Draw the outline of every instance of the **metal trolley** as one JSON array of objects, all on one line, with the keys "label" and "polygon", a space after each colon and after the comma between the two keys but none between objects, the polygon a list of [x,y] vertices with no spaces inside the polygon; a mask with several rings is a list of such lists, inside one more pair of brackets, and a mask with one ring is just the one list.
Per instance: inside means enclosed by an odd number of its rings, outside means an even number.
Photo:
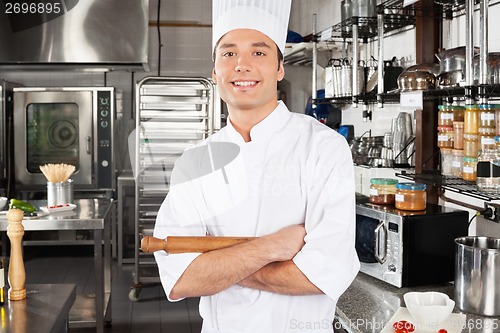
[{"label": "metal trolley", "polygon": [[159,283],[159,275],[153,255],[140,252],[140,239],[145,236],[152,235],[157,213],[169,189],[170,176],[175,162],[185,149],[190,148],[221,128],[221,103],[214,85],[211,81],[205,78],[175,77],[146,77],[136,84],[135,98],[136,102],[136,130],[129,138],[130,154],[135,162],[133,166],[135,181],[135,243],[133,285],[129,293],[129,300],[138,301],[140,292],[144,283]]}]

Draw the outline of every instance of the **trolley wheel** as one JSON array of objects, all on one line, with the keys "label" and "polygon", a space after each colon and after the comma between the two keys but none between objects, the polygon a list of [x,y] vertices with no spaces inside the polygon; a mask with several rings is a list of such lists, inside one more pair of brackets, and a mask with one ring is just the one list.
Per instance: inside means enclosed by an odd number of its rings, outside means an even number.
[{"label": "trolley wheel", "polygon": [[132,287],[130,291],[129,292],[128,297],[129,295],[129,300],[133,302],[137,302],[139,300],[139,296],[141,291],[141,288],[139,287]]}]

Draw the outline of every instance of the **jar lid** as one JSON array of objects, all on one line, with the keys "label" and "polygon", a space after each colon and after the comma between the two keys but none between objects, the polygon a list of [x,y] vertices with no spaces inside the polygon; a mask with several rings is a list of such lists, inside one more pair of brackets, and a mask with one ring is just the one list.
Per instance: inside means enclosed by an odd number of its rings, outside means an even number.
[{"label": "jar lid", "polygon": [[500,136],[496,136],[495,135],[494,140],[496,143],[500,142]]},{"label": "jar lid", "polygon": [[439,126],[438,125],[437,130],[441,132],[446,132],[453,131],[453,127],[451,126]]},{"label": "jar lid", "polygon": [[465,107],[456,105],[439,105],[438,108],[439,110],[446,111],[450,111],[465,110]]},{"label": "jar lid", "polygon": [[496,133],[496,129],[495,128],[481,127],[479,129],[478,127],[478,132],[483,135],[487,135],[492,136]]},{"label": "jar lid", "polygon": [[480,104],[479,107],[481,110],[491,110],[489,109],[493,110],[494,109],[494,105],[490,104]]},{"label": "jar lid", "polygon": [[389,178],[371,178],[370,181],[371,184],[378,185],[394,185],[398,183],[398,180]]},{"label": "jar lid", "polygon": [[464,126],[464,122],[462,121],[454,121],[453,124],[454,127],[463,128]]},{"label": "jar lid", "polygon": [[478,140],[478,134],[474,134],[464,133],[464,139],[467,140]]},{"label": "jar lid", "polygon": [[471,162],[469,163],[476,162],[479,160],[475,157],[465,156],[464,158],[463,156],[463,161],[466,162]]},{"label": "jar lid", "polygon": [[463,156],[463,150],[461,149],[452,149],[452,154],[456,156]]},{"label": "jar lid", "polygon": [[473,104],[471,105],[467,105],[466,104],[465,109],[469,110],[472,109],[478,109],[478,105]]},{"label": "jar lid", "polygon": [[422,191],[426,189],[426,185],[421,183],[400,183],[396,184],[396,186],[397,189],[406,190],[411,190]]}]

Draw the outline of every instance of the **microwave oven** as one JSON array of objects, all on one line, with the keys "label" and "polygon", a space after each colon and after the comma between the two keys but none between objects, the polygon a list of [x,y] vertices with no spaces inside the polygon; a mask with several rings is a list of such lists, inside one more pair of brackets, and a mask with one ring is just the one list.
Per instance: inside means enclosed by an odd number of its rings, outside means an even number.
[{"label": "microwave oven", "polygon": [[371,204],[367,197],[357,196],[356,215],[356,250],[361,263],[360,271],[397,287],[410,287],[443,283],[454,280],[455,254],[455,238],[468,235],[468,212],[428,203],[425,211],[416,212],[399,210],[393,207]]},{"label": "microwave oven", "polygon": [[14,142],[14,151],[16,188],[33,190],[46,188],[47,180],[40,170],[39,166],[50,163],[57,164],[62,163],[74,165],[77,170],[71,177],[76,190],[113,190],[115,181],[114,153],[113,149],[115,110],[115,89],[111,87],[20,87],[14,89],[14,128],[16,135]]}]

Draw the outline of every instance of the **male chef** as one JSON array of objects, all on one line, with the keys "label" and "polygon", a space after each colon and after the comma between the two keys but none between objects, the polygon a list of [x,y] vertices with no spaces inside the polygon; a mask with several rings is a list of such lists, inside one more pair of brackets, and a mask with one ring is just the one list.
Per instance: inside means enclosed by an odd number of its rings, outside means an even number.
[{"label": "male chef", "polygon": [[[350,150],[344,138],[312,117],[290,112],[283,102],[277,100],[277,83],[284,78],[283,56],[292,0],[213,0],[213,48],[214,67],[212,76],[221,97],[227,105],[229,115],[226,126],[203,142],[211,159],[217,143],[226,143],[237,147],[236,164],[228,164],[218,182],[201,180],[211,176],[189,177],[201,161],[193,160],[193,169],[185,167],[186,158],[174,168],[174,174],[183,174],[183,182],[173,187],[160,208],[154,232],[155,237],[164,238],[170,235],[199,236],[249,236],[257,238],[246,243],[204,253],[167,254],[163,251],[155,253],[163,286],[169,301],[177,301],[189,297],[200,297],[200,313],[203,319],[202,333],[293,333],[298,332],[331,333],[336,303],[359,271],[359,263],[355,250],[355,186]],[[227,186],[238,188],[239,197],[230,203]],[[227,203],[212,211],[217,198]],[[216,212],[196,215],[195,211]],[[234,165],[238,172],[231,171],[229,165]]]}]

